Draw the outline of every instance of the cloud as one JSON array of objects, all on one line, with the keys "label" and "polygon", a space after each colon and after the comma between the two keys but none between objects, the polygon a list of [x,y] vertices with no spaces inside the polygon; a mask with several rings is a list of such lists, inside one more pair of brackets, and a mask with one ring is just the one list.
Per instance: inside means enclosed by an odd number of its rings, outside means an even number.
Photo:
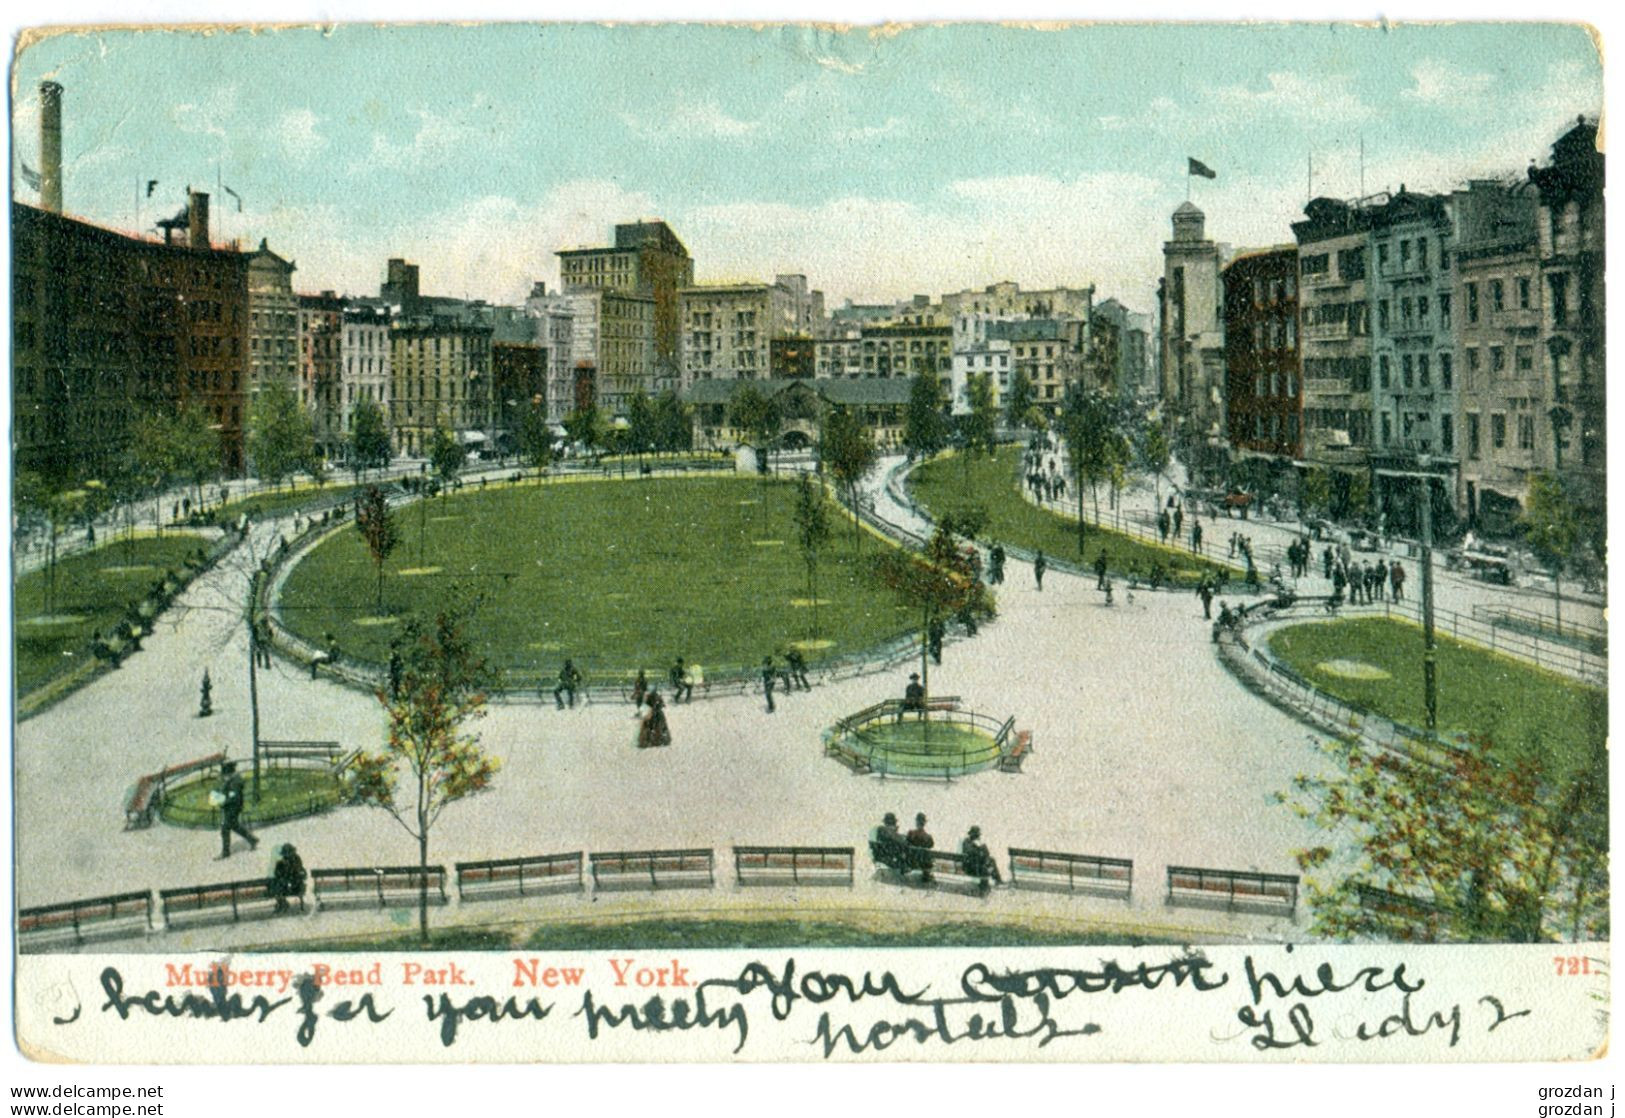
[{"label": "cloud", "polygon": [[1262,116],[1272,114],[1305,124],[1355,123],[1370,119],[1376,111],[1353,91],[1351,76],[1344,74],[1321,74],[1306,76],[1293,71],[1278,71],[1266,75],[1266,88],[1255,89],[1240,85],[1221,87],[1212,91],[1211,97],[1224,111]]},{"label": "cloud", "polygon": [[830,135],[835,142],[865,142],[898,135],[906,130],[908,124],[903,117],[891,116],[883,123],[876,125],[864,125],[840,128],[835,128]]},{"label": "cloud", "polygon": [[236,114],[238,99],[238,86],[220,86],[198,101],[174,105],[169,113],[175,128],[187,133],[213,135],[222,139],[227,138],[227,122]]},{"label": "cloud", "polygon": [[1487,93],[1495,83],[1495,76],[1486,72],[1470,73],[1448,62],[1437,59],[1424,59],[1412,68],[1413,87],[1399,93],[1402,98],[1427,104],[1450,106],[1472,103]]},{"label": "cloud", "polygon": [[439,111],[421,107],[409,109],[407,115],[417,121],[410,140],[398,141],[382,133],[374,133],[366,156],[351,164],[351,173],[377,168],[398,171],[444,171],[458,155],[472,149],[487,153],[509,146],[523,119],[516,107],[498,104],[486,94],[478,93],[466,104]]},{"label": "cloud", "polygon": [[764,130],[764,121],[748,121],[729,115],[714,98],[697,101],[680,99],[667,116],[660,118],[622,114],[622,120],[632,131],[647,138],[724,139],[740,140]]},{"label": "cloud", "polygon": [[318,132],[319,119],[314,112],[308,109],[297,109],[283,112],[275,124],[273,131],[287,156],[296,163],[304,163],[328,145],[328,140]]}]

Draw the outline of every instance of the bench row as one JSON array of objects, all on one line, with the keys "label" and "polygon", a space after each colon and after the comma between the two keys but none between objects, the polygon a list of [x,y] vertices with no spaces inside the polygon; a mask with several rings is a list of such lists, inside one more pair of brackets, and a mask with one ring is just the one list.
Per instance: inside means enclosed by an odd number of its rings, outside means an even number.
[{"label": "bench row", "polygon": [[[230,923],[305,910],[305,896],[279,897],[270,877],[159,890],[157,895],[159,922],[155,922],[153,893],[139,891],[24,909],[19,912],[19,944],[34,949],[207,924]],[[715,887],[715,856],[710,848],[589,853],[578,852],[455,863],[454,878],[459,901],[584,891],[588,872],[595,891]],[[309,875],[315,908],[408,907],[424,899],[435,905],[448,904],[446,867],[395,866],[313,869]],[[734,846],[735,879],[740,886],[784,884],[853,885],[856,855],[853,847]],[[1133,861],[1011,847],[1009,854],[1010,881],[1015,886],[1071,892],[1100,892],[1131,897]],[[1167,904],[1183,900],[1263,905],[1296,913],[1297,876],[1182,867],[1167,867]],[[948,851],[923,851],[937,875],[980,880],[967,871],[961,855]]]}]

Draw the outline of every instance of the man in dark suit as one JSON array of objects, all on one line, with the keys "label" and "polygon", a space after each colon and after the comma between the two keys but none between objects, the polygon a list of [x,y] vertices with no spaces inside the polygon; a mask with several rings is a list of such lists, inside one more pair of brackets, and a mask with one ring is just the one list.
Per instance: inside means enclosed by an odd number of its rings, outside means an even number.
[{"label": "man in dark suit", "polygon": [[227,761],[222,764],[222,780],[216,795],[221,816],[221,852],[218,859],[229,858],[231,851],[231,834],[236,833],[248,841],[251,850],[257,848],[257,839],[245,829],[241,822],[241,817],[244,806],[244,787],[242,779],[237,773],[235,762]]}]

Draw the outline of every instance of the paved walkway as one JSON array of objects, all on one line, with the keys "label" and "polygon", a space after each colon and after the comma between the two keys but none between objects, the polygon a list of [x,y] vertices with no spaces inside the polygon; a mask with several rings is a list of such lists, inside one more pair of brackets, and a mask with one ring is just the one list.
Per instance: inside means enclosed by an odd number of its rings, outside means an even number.
[{"label": "paved walkway", "polygon": [[[1089,581],[1052,572],[1039,593],[1027,565],[1013,562],[998,593],[1000,617],[974,640],[953,646],[932,674],[934,688],[1033,731],[1035,750],[1021,775],[983,773],[948,784],[859,778],[820,754],[819,731],[840,715],[902,690],[904,675],[846,680],[782,699],[775,715],[749,694],[668,708],[674,748],[638,751],[631,708],[601,704],[562,713],[532,704],[493,707],[476,729],[503,766],[492,790],[447,810],[433,836],[431,858],[442,862],[554,851],[709,845],[725,864],[733,843],[864,845],[882,812],[926,813],[940,846],[953,846],[976,823],[999,854],[1010,845],[1132,858],[1137,866],[1133,902],[1001,890],[985,901],[898,887],[871,876],[866,855],[852,892],[818,891],[818,903],[884,912],[963,912],[1178,929],[1192,937],[1303,938],[1305,920],[1164,907],[1163,868],[1170,863],[1291,873],[1291,851],[1311,841],[1306,825],[1272,799],[1292,774],[1321,762],[1302,725],[1237,684],[1214,657],[1199,603],[1189,594],[1142,594],[1108,609]],[[215,834],[160,826],[124,832],[121,798],[139,774],[221,749],[243,757],[248,743],[247,654],[240,609],[248,564],[228,562],[192,587],[127,664],[17,728],[17,893],[23,906],[109,892],[261,875],[275,843],[295,841],[310,867],[411,862],[413,842],[383,811],[353,808],[265,829],[261,852],[217,863]],[[259,678],[263,738],[338,739],[348,746],[376,746],[385,725],[375,700],[279,662]],[[638,909],[755,907],[774,898],[721,885],[713,892],[615,900]],[[607,909],[590,898],[523,901],[532,918]],[[313,916],[304,935],[325,936],[393,917]],[[240,932],[188,933],[188,942],[264,942],[265,926]],[[195,718],[198,682],[206,667],[214,680],[215,717]],[[909,515],[884,498],[887,462],[868,491],[884,516]],[[255,530],[261,547],[276,527]]]}]

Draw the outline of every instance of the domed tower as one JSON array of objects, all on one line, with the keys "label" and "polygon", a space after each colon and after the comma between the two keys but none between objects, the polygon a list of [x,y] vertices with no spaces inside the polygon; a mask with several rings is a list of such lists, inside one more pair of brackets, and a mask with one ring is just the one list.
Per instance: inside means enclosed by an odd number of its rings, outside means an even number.
[{"label": "domed tower", "polygon": [[1187,200],[1174,211],[1172,217],[1174,242],[1199,242],[1205,240],[1205,216],[1202,210]]}]

